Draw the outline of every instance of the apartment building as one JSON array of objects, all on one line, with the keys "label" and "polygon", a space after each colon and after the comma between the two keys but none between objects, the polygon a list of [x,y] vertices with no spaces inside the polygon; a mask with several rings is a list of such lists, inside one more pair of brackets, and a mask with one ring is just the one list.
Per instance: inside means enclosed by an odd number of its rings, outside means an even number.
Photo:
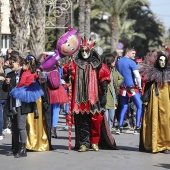
[{"label": "apartment building", "polygon": [[2,40],[1,45],[1,50],[4,56],[6,54],[6,50],[9,48],[10,48],[11,45],[10,40],[11,38],[10,33],[11,35],[9,25],[10,10],[10,7],[9,0],[1,0],[1,13],[2,17],[1,32],[2,37],[1,42]]}]

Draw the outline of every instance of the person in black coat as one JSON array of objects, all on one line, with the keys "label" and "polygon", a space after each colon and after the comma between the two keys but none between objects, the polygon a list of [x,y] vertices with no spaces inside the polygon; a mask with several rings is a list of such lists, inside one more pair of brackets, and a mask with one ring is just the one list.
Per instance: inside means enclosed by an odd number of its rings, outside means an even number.
[{"label": "person in black coat", "polygon": [[7,97],[7,93],[3,91],[2,86],[5,79],[5,74],[3,68],[4,63],[4,59],[1,55],[0,57],[0,140],[2,140],[4,138],[3,133],[3,127],[4,121],[3,112]]},{"label": "person in black coat", "polygon": [[[34,107],[34,103],[25,103],[13,98],[10,96],[8,96],[7,103],[9,111],[11,114],[11,119],[12,125],[11,130],[12,128],[12,151],[9,151],[5,154],[8,156],[14,155],[15,157],[16,158],[25,157],[27,156],[26,147],[26,141],[27,137],[26,126],[25,127],[26,122],[27,114],[33,112]],[[22,67],[22,59],[17,51],[12,51],[11,53],[11,57],[10,59],[12,72],[8,73],[4,82],[3,87],[4,91],[9,92],[18,84],[23,71],[21,65]],[[13,108],[16,108],[16,110],[13,110]]]}]

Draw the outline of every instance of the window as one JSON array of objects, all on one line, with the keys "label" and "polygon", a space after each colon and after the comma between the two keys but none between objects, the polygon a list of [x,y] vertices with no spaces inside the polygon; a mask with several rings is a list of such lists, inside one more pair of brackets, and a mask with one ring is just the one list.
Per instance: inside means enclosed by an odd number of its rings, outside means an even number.
[{"label": "window", "polygon": [[10,49],[10,35],[9,34],[6,34],[2,35],[2,48],[8,49],[9,47]]}]

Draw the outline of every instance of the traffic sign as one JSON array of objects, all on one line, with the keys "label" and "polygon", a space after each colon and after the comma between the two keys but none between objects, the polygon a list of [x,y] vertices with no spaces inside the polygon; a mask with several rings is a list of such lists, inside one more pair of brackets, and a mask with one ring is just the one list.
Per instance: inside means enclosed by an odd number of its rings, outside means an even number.
[{"label": "traffic sign", "polygon": [[121,49],[120,50],[124,48],[124,44],[122,42],[118,42],[117,47],[117,49]]}]

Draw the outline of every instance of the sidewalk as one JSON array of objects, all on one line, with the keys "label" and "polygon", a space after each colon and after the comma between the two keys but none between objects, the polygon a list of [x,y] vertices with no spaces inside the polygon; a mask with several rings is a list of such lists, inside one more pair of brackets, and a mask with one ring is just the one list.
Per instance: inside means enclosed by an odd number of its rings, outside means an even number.
[{"label": "sidewalk", "polygon": [[[52,144],[55,150],[46,152],[28,152],[28,157],[24,158],[17,159],[13,157],[9,157],[5,156],[6,150],[10,150],[11,146],[11,135],[6,135],[4,140],[0,140],[0,170],[49,170],[67,170],[65,169],[74,170],[118,170],[125,170],[123,169],[130,170],[151,170],[170,169],[170,156],[162,153],[156,154],[142,153],[138,151],[139,135],[134,135],[129,131],[123,131],[123,134],[119,135],[114,135],[115,140],[119,150],[99,150],[99,152],[89,151],[84,153],[80,153],[76,151],[72,150],[68,150],[68,132],[63,130],[65,123],[65,115],[60,115],[59,123],[57,130],[58,139],[52,139]],[[72,134],[72,144],[74,148],[74,131]]]}]

